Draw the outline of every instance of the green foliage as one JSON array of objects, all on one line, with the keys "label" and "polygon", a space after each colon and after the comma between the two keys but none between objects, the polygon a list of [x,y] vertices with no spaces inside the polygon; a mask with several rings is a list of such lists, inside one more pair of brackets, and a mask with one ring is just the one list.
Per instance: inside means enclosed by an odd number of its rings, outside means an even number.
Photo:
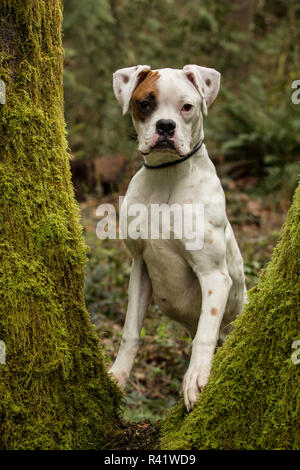
[{"label": "green foliage", "polygon": [[85,290],[86,305],[91,316],[93,323],[98,323],[101,318],[109,318],[113,321],[123,315],[126,307],[128,297],[127,292],[130,270],[130,261],[125,250],[123,245],[120,246],[120,242],[114,241],[114,244],[108,240],[101,242],[90,234],[87,239],[88,242],[92,248],[88,255],[88,261],[86,273]]},{"label": "green foliage", "polygon": [[217,111],[212,124],[208,131],[208,135],[213,135],[223,153],[233,159],[246,161],[248,174],[261,174],[265,176],[265,182],[264,189],[271,193],[284,180],[293,191],[296,182],[297,164],[300,153],[300,115],[297,106],[292,103],[291,98],[292,91],[291,87],[276,94],[276,99],[268,93],[266,88],[259,78],[251,76],[248,82],[240,86],[238,95],[224,87],[222,92],[223,100]]},{"label": "green foliage", "polygon": [[6,364],[0,366],[0,449],[75,449],[102,448],[118,430],[121,393],[106,373],[102,351],[86,310],[83,295],[84,274],[83,269],[86,258],[86,249],[78,220],[78,208],[75,202],[71,181],[63,112],[62,73],[63,52],[61,42],[61,2],[57,0],[31,0],[26,2],[2,0],[0,9],[0,78],[6,82],[7,96],[6,104],[0,107],[0,317],[0,339],[6,343]]},{"label": "green foliage", "polygon": [[190,415],[185,412],[183,403],[179,403],[162,425],[162,433],[161,448],[166,449],[300,449],[300,371],[299,364],[292,361],[292,343],[299,338],[300,320],[300,286],[299,282],[300,262],[300,185],[297,190],[279,241],[275,249],[270,263],[261,275],[257,286],[250,291],[249,302],[244,313],[237,318],[233,333],[229,335],[223,346],[216,353],[209,382],[201,394]]}]

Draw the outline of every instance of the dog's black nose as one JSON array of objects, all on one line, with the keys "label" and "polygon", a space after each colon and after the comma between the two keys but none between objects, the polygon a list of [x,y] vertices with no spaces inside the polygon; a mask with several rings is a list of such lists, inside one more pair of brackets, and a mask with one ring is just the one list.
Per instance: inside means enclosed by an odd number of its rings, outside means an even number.
[{"label": "dog's black nose", "polygon": [[170,137],[172,137],[174,134],[176,126],[176,124],[173,120],[161,119],[156,122],[156,129],[158,134]]}]

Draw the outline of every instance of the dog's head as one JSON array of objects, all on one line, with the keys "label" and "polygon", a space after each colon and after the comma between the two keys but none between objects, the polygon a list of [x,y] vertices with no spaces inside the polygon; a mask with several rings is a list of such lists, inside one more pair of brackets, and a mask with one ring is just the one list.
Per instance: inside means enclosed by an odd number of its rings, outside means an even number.
[{"label": "dog's head", "polygon": [[190,152],[203,136],[203,125],[202,114],[207,115],[207,109],[214,101],[218,93],[220,85],[220,73],[213,69],[194,65],[186,65],[182,70],[172,69],[166,69],[152,70],[148,65],[138,65],[116,71],[113,76],[113,86],[115,95],[125,114],[131,105],[133,123],[138,136],[139,150],[142,154],[153,161],[169,159],[171,154],[175,159],[177,154],[184,155]]}]

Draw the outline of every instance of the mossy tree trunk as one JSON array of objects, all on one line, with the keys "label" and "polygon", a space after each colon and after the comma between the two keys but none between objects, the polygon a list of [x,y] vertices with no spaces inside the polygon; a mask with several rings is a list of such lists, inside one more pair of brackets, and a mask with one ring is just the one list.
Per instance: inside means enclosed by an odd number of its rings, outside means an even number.
[{"label": "mossy tree trunk", "polygon": [[235,329],[215,355],[209,383],[202,393],[192,412],[188,416],[182,403],[177,405],[162,426],[161,448],[166,449],[300,449],[300,350],[298,341],[298,353],[292,346],[295,341],[300,339],[300,184],[297,190],[279,241],[275,249],[270,263],[260,277],[257,287],[250,291],[249,302],[244,313],[239,316],[235,323]]},{"label": "mossy tree trunk", "polygon": [[83,270],[86,250],[83,240],[71,183],[63,113],[61,24],[62,8],[60,0],[0,0],[0,78],[6,84],[6,105],[0,105],[0,340],[6,343],[6,364],[0,364],[0,449],[56,449],[101,448],[111,439],[118,426],[118,412],[120,393],[106,373],[103,358],[97,339],[85,308],[83,293]]}]

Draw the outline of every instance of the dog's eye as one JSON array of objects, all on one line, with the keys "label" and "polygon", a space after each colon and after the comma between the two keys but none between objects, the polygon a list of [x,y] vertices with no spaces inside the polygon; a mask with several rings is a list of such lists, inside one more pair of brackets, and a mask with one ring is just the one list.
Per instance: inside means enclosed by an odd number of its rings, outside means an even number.
[{"label": "dog's eye", "polygon": [[188,104],[184,104],[182,108],[182,111],[187,112],[191,110],[193,106],[194,105],[190,104],[186,103]]},{"label": "dog's eye", "polygon": [[147,113],[150,109],[151,106],[150,105],[149,101],[145,100],[137,102],[137,105],[140,111],[144,113]]}]

